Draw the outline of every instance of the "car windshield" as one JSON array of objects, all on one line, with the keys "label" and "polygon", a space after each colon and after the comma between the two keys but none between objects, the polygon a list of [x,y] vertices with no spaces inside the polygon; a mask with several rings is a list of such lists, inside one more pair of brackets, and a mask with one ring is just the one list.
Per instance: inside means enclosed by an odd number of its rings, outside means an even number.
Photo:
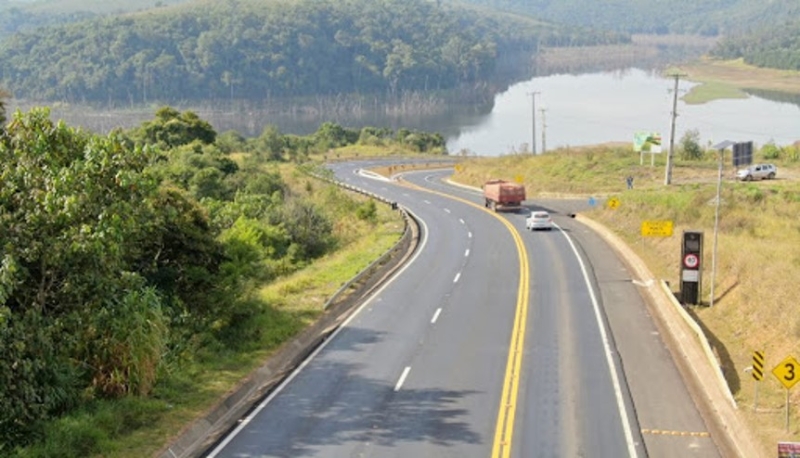
[{"label": "car windshield", "polygon": [[549,214],[545,212],[534,212],[531,217],[541,219],[550,217],[549,216]]}]

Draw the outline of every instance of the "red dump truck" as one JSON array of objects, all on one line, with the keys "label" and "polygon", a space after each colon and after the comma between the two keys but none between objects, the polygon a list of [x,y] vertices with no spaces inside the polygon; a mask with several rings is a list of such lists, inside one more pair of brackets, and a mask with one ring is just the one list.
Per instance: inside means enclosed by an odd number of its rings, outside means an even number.
[{"label": "red dump truck", "polygon": [[493,211],[504,210],[518,210],[522,208],[522,203],[526,198],[525,188],[522,184],[498,179],[494,179],[486,182],[483,186],[483,190],[485,201],[485,207],[492,209]]}]

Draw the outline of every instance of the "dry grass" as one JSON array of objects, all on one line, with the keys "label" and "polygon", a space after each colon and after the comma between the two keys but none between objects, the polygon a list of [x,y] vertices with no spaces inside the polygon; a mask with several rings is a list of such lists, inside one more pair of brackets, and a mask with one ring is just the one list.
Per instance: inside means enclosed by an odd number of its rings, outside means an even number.
[{"label": "dry grass", "polygon": [[688,80],[711,84],[717,84],[724,83],[739,89],[759,89],[777,91],[797,94],[800,93],[800,72],[784,70],[761,68],[745,64],[742,60],[728,61],[722,61],[705,58],[690,64],[682,65],[679,70],[687,74]]},{"label": "dry grass", "polygon": [[[789,433],[784,430],[784,388],[770,372],[785,356],[800,357],[800,309],[795,301],[800,295],[800,217],[800,182],[796,181],[800,165],[778,162],[780,180],[751,183],[735,182],[729,178],[733,171],[728,167],[724,172],[720,213],[714,307],[697,307],[692,310],[707,334],[719,358],[728,382],[747,420],[767,450],[774,450],[777,441],[800,441],[800,412],[793,409]],[[650,167],[648,157],[641,166],[638,156],[625,147],[602,146],[557,152],[535,157],[521,155],[469,160],[461,164],[453,176],[456,181],[476,185],[494,177],[512,179],[519,175],[530,191],[529,197],[560,195],[573,196],[619,196],[623,205],[617,210],[597,208],[586,215],[605,224],[628,242],[656,275],[675,285],[679,284],[680,233],[687,229],[703,231],[705,235],[702,298],[708,304],[710,297],[717,167],[713,161],[693,163],[679,162],[675,164],[672,186],[664,186],[664,164],[662,156],[657,158],[656,167]],[[670,219],[675,223],[675,236],[668,238],[641,238],[640,233],[641,220]],[[758,409],[754,410],[754,380],[744,369],[750,367],[754,350],[763,350],[766,355],[764,380],[760,382]],[[629,173],[635,175],[635,189],[626,192],[624,178]],[[800,402],[800,390],[790,392],[793,406]]]}]

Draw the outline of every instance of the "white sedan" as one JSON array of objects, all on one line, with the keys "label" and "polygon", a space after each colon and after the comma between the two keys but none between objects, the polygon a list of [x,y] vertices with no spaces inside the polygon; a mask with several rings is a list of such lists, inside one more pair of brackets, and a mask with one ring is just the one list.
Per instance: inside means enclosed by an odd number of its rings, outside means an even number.
[{"label": "white sedan", "polygon": [[526,230],[535,230],[539,229],[548,230],[552,230],[553,226],[552,219],[548,211],[532,211],[530,215],[526,220]]}]

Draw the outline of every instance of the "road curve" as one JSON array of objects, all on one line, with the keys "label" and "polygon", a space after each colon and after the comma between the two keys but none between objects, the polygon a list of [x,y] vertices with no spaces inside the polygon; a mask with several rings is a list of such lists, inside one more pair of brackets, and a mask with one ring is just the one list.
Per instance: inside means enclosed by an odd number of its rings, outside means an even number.
[{"label": "road curve", "polygon": [[[720,453],[714,440],[660,333],[660,328],[651,315],[642,296],[644,289],[658,286],[636,284],[627,268],[612,248],[598,235],[573,219],[570,215],[587,210],[596,204],[595,200],[536,199],[527,201],[527,209],[542,209],[550,211],[563,234],[571,239],[584,263],[596,291],[599,311],[604,320],[614,357],[619,361],[618,372],[623,389],[627,388],[627,402],[636,440],[649,457],[719,457]],[[537,304],[537,294],[531,294],[532,320],[536,321],[537,309],[541,320],[529,328],[530,333],[550,345],[551,352],[564,357],[551,356],[549,360],[566,372],[580,371],[587,368],[575,367],[580,360],[570,355],[570,340],[563,338],[571,333],[575,336],[583,333],[575,322],[575,315],[570,319],[564,315],[585,312],[567,307],[546,307],[547,299]],[[569,256],[561,250],[556,254],[545,246],[555,241],[552,233],[530,233],[529,256],[531,260],[531,287],[544,295],[559,288],[536,288],[537,284],[554,284],[547,272],[557,270],[553,263],[574,262],[575,256]],[[424,179],[428,186],[481,203],[480,193],[443,182],[452,172],[445,170],[427,174]],[[567,453],[560,456],[613,456],[599,453],[593,448],[579,447],[575,453]],[[560,392],[567,391],[571,378],[563,374],[551,378],[551,384],[558,384]],[[580,408],[576,418],[592,415],[602,409]],[[524,230],[524,215],[509,214],[509,218],[515,220],[520,230]],[[528,360],[528,369],[534,372],[543,366]],[[532,451],[518,456],[555,456]],[[562,335],[560,339],[544,337],[548,333]],[[540,415],[539,409],[528,409],[529,415]],[[543,374],[531,374],[532,379],[545,378]],[[541,348],[534,341],[528,348]],[[563,292],[552,303],[560,303]],[[590,369],[585,375],[594,380]],[[595,421],[604,422],[601,414]],[[568,286],[563,291],[571,292],[572,288]],[[551,321],[552,327],[541,321]],[[542,391],[531,386],[530,391]],[[580,442],[568,439],[573,445]],[[565,432],[569,428],[556,428]],[[565,330],[574,327],[573,333]],[[577,285],[576,280],[567,284]],[[528,450],[537,450],[535,445]]]},{"label": "road curve", "polygon": [[434,193],[358,173],[365,163],[333,165],[337,178],[395,201],[416,215],[423,224],[421,248],[396,278],[378,291],[318,350],[207,456],[216,457],[388,456],[518,457],[607,456],[718,456],[655,328],[629,275],[611,251],[565,213],[552,208],[561,229],[548,233],[525,233],[523,214],[505,214],[499,219],[479,207],[480,195],[442,183],[442,173],[409,173],[407,180],[438,192]]}]

